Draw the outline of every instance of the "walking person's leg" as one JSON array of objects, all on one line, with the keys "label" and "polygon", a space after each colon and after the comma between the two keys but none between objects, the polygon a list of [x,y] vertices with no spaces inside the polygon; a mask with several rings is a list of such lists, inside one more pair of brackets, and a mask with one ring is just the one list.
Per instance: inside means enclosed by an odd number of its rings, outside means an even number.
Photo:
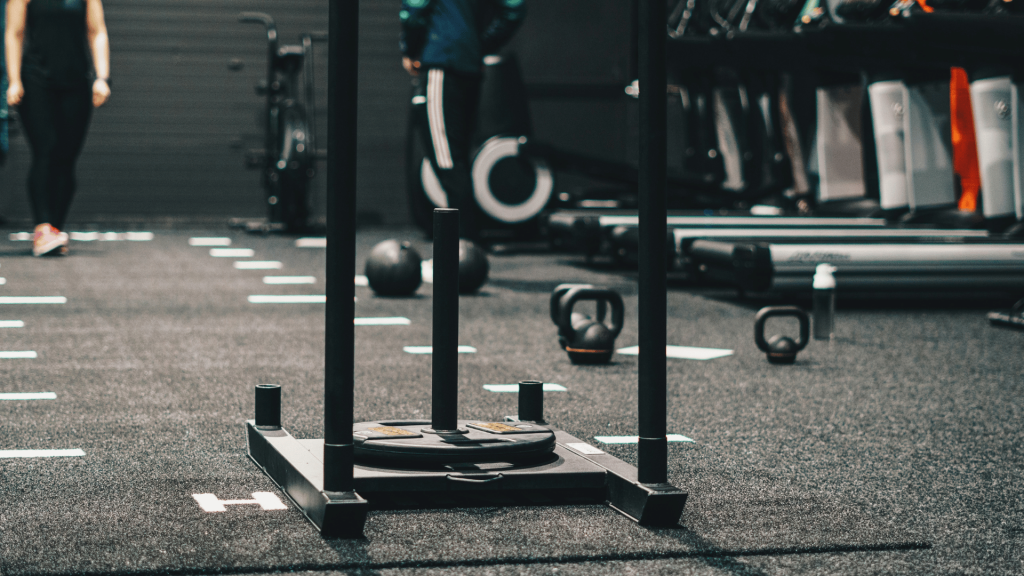
[{"label": "walking person's leg", "polygon": [[471,140],[475,126],[479,97],[480,81],[478,77],[455,73],[438,68],[432,68],[426,71],[426,103],[424,107],[425,119],[421,132],[424,136],[432,165],[447,196],[449,207],[460,209],[460,237],[479,240],[478,210],[475,201],[471,176]]},{"label": "walking person's leg", "polygon": [[62,91],[60,100],[56,108],[59,119],[57,123],[57,142],[53,155],[53,175],[49,198],[50,212],[54,220],[52,224],[59,229],[63,230],[76,187],[75,169],[78,157],[83,147],[93,109],[91,89],[87,86]]},{"label": "walking person's leg", "polygon": [[38,256],[54,251],[63,245],[58,230],[53,227],[54,215],[51,211],[50,192],[53,186],[52,180],[54,152],[57,146],[57,136],[55,103],[53,91],[43,83],[27,77],[24,81],[25,93],[19,106],[21,122],[32,153],[32,159],[27,182],[29,199],[35,226],[33,241],[33,254]]}]

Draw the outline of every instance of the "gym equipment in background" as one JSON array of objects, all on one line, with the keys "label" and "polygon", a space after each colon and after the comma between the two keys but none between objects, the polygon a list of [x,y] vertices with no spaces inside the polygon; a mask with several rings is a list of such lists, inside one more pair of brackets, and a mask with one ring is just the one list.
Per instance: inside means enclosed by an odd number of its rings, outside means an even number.
[{"label": "gym equipment in background", "polygon": [[1020,180],[1021,150],[1018,141],[1020,130],[1019,125],[1017,89],[1009,74],[995,72],[974,77],[969,85],[976,133],[981,183],[981,207],[988,226],[994,230],[1001,230],[1024,218],[1024,208],[1021,204]]},{"label": "gym equipment in background", "polygon": [[[676,526],[688,495],[668,482],[668,458],[665,359],[665,280],[659,240],[666,233],[656,225],[645,229],[644,252],[655,256],[644,260],[640,286],[638,464],[635,468],[566,433],[544,426],[555,440],[551,456],[543,456],[544,432],[538,434],[529,456],[538,458],[534,465],[497,461],[495,470],[464,463],[459,454],[448,466],[363,464],[356,461],[354,425],[354,334],[355,208],[355,164],[358,70],[359,2],[331,2],[330,7],[330,45],[329,108],[337,123],[330,132],[328,178],[337,186],[329,186],[328,209],[328,250],[324,416],[324,439],[299,441],[277,426],[280,418],[246,422],[249,457],[286,492],[324,536],[361,537],[369,508],[404,504],[422,508],[432,496],[445,498],[446,505],[488,501],[541,504],[605,502],[639,524]],[[433,367],[431,430],[443,433],[469,427],[456,421],[458,342],[457,227],[457,212],[445,210],[433,230],[440,235],[435,249]],[[661,40],[665,17],[663,0],[640,0],[642,58],[639,76],[663,91],[664,45]],[[664,200],[650,180],[664,176],[664,131],[656,138],[650,125],[641,125],[641,138],[655,143],[652,150],[641,153],[641,170],[644,175],[640,198],[645,221],[664,221]],[[472,428],[487,435],[488,443],[514,443],[518,433],[533,435],[524,428],[517,433],[498,426]],[[644,117],[659,116],[656,100],[640,98]],[[470,433],[436,435],[455,447]],[[376,431],[385,437],[411,422]],[[364,435],[361,444],[381,441]],[[506,427],[517,428],[515,419],[509,418]],[[257,415],[269,412],[257,406]],[[544,419],[535,409],[535,421]]]},{"label": "gym equipment in background", "polygon": [[[603,209],[557,210],[548,216],[546,230],[550,245],[554,250],[583,253],[590,257],[601,255],[624,257],[629,253],[636,253],[636,242],[639,219],[635,211]],[[686,211],[669,211],[667,218],[669,230],[684,229],[714,230],[721,228],[742,229],[746,228],[773,229],[877,229],[886,226],[886,221],[880,218],[838,217],[756,216],[749,212],[709,211],[702,212]]]},{"label": "gym equipment in background", "polygon": [[989,312],[987,315],[989,322],[994,325],[1014,328],[1024,330],[1024,299],[1020,299],[1014,304],[1008,312]]},{"label": "gym equipment in background", "polygon": [[458,281],[459,294],[471,294],[477,292],[487,280],[489,272],[489,262],[486,252],[478,245],[468,239],[459,239]]},{"label": "gym equipment in background", "polygon": [[[559,345],[566,351],[573,364],[604,364],[609,363],[614,352],[615,340],[622,331],[624,320],[624,306],[621,296],[616,292],[607,288],[584,284],[563,284],[556,287],[550,298],[550,312],[552,320],[558,328]],[[574,311],[575,306],[582,301],[595,301],[597,314],[593,317]],[[611,324],[605,322],[608,307],[611,307]]]},{"label": "gym equipment in background", "polygon": [[[594,193],[600,202],[635,206],[639,172],[636,165],[594,157],[547,144],[534,138],[524,83],[515,55],[485,57],[484,75],[481,89],[480,118],[473,140],[477,147],[472,156],[471,173],[483,240],[488,242],[534,239],[541,235],[545,213],[568,202],[586,203]],[[683,159],[684,170],[671,170],[667,178],[668,192],[674,206],[730,206],[780,190],[785,183],[782,175],[788,172],[774,115],[761,115],[764,97],[740,111],[740,101],[747,101],[748,95],[719,90],[717,100],[710,92],[678,93],[686,115],[697,115],[683,124],[691,132],[698,126],[703,126],[698,135],[687,136],[701,152],[698,158]],[[425,86],[415,78],[409,119],[406,152],[407,192],[414,222],[423,230],[430,232],[430,210],[447,206],[447,198],[420,139],[417,107],[426,105]],[[716,130],[742,140],[757,139],[759,154],[735,152],[735,165],[766,166],[754,177],[754,168],[736,169],[738,190],[725,190],[722,185],[721,158],[716,146],[705,149]],[[600,189],[584,191],[580,198],[564,200],[555,195],[556,173],[576,174],[601,183]],[[739,138],[734,131],[751,123],[757,135]],[[774,135],[760,135],[771,129]],[[770,161],[761,157],[769,153]]]},{"label": "gym equipment in background", "polygon": [[[755,316],[754,332],[755,342],[758,348],[765,353],[769,362],[773,364],[795,364],[797,353],[805,348],[809,342],[810,332],[810,322],[808,314],[800,308],[795,306],[767,306],[758,311]],[[767,320],[773,317],[795,317],[799,323],[799,336],[796,341],[787,336],[775,335],[766,340],[764,335]]]},{"label": "gym equipment in background", "polygon": [[419,254],[409,242],[400,242],[392,238],[379,243],[372,249],[365,265],[365,273],[370,287],[378,296],[407,296],[413,294],[418,289],[422,282],[422,260]]},{"label": "gym equipment in background", "polygon": [[[532,130],[526,93],[515,56],[490,55],[485,58],[481,88],[479,118],[473,140],[475,149],[472,154],[471,173],[482,236],[487,239],[508,240],[534,237],[537,233],[536,217],[554,201],[554,175],[542,157],[524,155],[520,149],[531,138]],[[406,143],[406,171],[407,193],[414,224],[429,234],[431,230],[433,207],[448,207],[447,196],[434,170],[419,133],[419,108],[426,105],[426,80],[414,77]]]},{"label": "gym equipment in background", "polygon": [[[692,227],[672,227],[670,240],[673,256],[672,264],[677,271],[693,272],[694,266],[687,254],[689,246],[696,240],[702,239],[723,241],[829,243],[934,241],[994,238],[986,230],[955,230],[915,227],[886,227],[878,226],[848,227],[805,226],[724,227],[696,225]],[[618,226],[610,231],[609,242],[616,261],[623,264],[635,261],[637,253],[637,231],[634,227]],[[824,221],[837,219],[791,218],[795,220]],[[764,218],[769,225],[770,220],[782,220],[786,217]]]},{"label": "gym equipment in background", "polygon": [[[316,125],[312,42],[326,40],[326,34],[312,32],[301,35],[301,45],[280,45],[274,19],[267,14],[258,12],[242,12],[238,18],[239,22],[260,24],[265,27],[267,36],[267,78],[256,85],[256,94],[266,97],[263,119],[265,135],[263,148],[246,151],[246,166],[261,170],[261,182],[264,189],[267,208],[267,221],[232,220],[232,225],[256,232],[280,232],[297,233],[309,230],[309,183],[316,173],[317,159],[327,157],[316,149],[315,131]],[[301,73],[302,79],[301,89],[299,77]]]},{"label": "gym equipment in background", "polygon": [[925,241],[857,243],[769,243],[765,242],[696,240],[687,248],[687,255],[700,275],[709,280],[726,283],[746,292],[811,292],[813,275],[818,264],[829,263],[837,267],[835,275],[838,290],[845,292],[894,291],[1019,291],[1024,282],[1024,244],[1018,242],[974,240],[967,237],[961,241]]}]

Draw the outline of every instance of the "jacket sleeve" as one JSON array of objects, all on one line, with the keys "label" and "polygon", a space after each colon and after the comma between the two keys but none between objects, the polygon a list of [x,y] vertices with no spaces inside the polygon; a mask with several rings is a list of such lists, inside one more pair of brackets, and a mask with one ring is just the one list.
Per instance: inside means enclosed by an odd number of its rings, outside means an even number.
[{"label": "jacket sleeve", "polygon": [[483,29],[480,38],[481,47],[484,54],[493,54],[502,48],[511,38],[518,29],[526,15],[526,5],[525,0],[493,0],[497,5],[494,19]]},{"label": "jacket sleeve", "polygon": [[426,43],[426,38],[431,10],[433,6],[433,0],[402,0],[402,6],[399,14],[401,23],[400,49],[402,54],[414,59],[418,59]]}]

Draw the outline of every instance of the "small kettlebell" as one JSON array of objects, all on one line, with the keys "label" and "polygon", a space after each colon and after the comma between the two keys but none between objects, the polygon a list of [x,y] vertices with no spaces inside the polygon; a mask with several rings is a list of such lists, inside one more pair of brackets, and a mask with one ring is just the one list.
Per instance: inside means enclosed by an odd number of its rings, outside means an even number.
[{"label": "small kettlebell", "polygon": [[[755,317],[754,333],[756,346],[766,354],[768,361],[773,364],[791,364],[795,362],[797,353],[805,348],[809,342],[810,322],[808,314],[797,306],[767,306],[758,311]],[[799,339],[795,341],[787,336],[775,335],[766,341],[764,334],[766,321],[772,317],[788,317],[794,317],[799,321],[800,329]]]},{"label": "small kettlebell", "polygon": [[[613,290],[586,284],[565,284],[557,286],[552,295],[550,303],[552,320],[558,326],[559,344],[567,351],[572,364],[599,364],[608,363],[613,355],[615,340],[622,330],[624,315],[624,306],[621,296]],[[595,301],[597,305],[597,318],[573,311],[574,305],[583,300]],[[611,309],[611,324],[606,324],[605,319],[609,305]]]}]

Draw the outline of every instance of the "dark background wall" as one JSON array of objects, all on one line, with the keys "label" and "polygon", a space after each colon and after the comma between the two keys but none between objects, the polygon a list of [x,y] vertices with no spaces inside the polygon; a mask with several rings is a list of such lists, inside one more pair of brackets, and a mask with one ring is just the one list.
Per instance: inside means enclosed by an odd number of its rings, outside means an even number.
[{"label": "dark background wall", "polygon": [[[244,150],[261,146],[260,101],[252,87],[265,73],[265,35],[257,25],[236,23],[240,11],[264,11],[276,18],[282,42],[296,43],[301,32],[326,29],[328,0],[106,0],[104,4],[111,41],[113,96],[108,105],[97,111],[79,165],[79,190],[72,210],[71,225],[124,220],[225,220],[231,217],[262,217],[264,213],[258,173],[243,167]],[[559,145],[613,159],[627,159],[635,145],[629,100],[620,90],[630,79],[631,3],[625,0],[532,0],[525,24],[509,49],[518,53],[530,94],[536,137]],[[364,222],[407,223],[403,161],[409,81],[401,66],[397,49],[399,0],[361,0],[360,44],[359,209]],[[30,219],[24,184],[30,158],[23,136],[13,136],[8,164],[0,169],[0,215],[19,225]],[[316,46],[319,140],[326,141],[326,45]],[[326,181],[322,172],[313,181],[315,213],[323,208]],[[230,71],[227,63],[236,58],[242,61],[242,70]]]}]

